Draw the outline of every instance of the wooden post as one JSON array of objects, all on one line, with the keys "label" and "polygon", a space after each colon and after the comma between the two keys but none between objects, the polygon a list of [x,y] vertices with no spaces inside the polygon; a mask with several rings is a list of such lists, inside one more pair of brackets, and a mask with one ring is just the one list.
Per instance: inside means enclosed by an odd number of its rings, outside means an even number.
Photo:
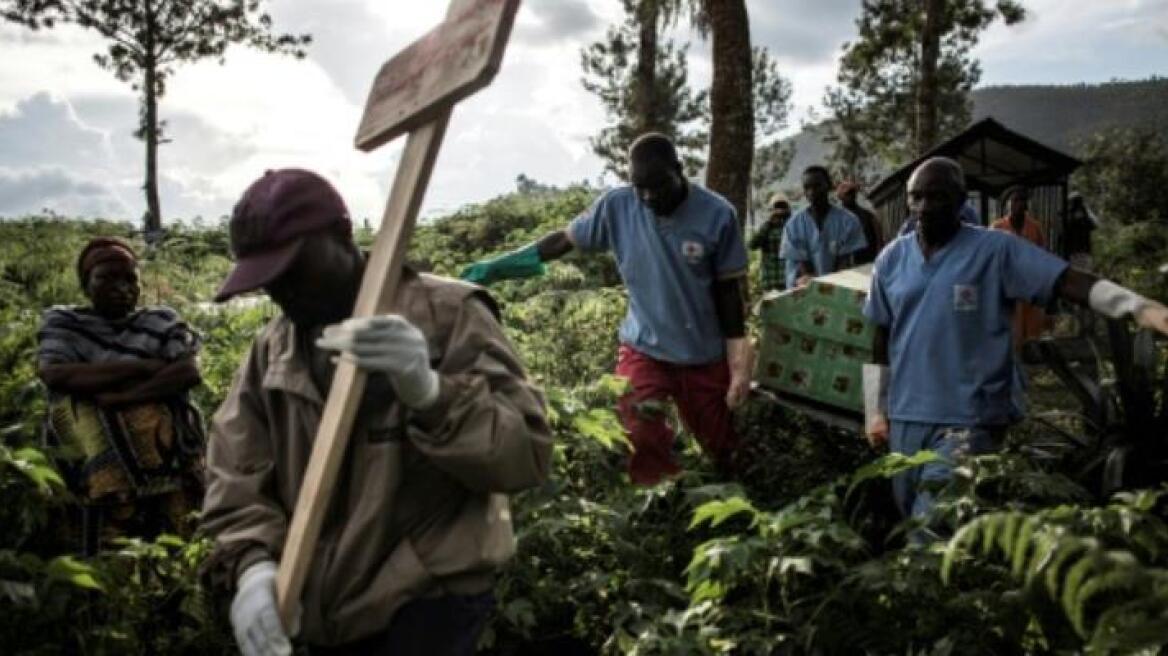
[{"label": "wooden post", "polygon": [[[364,273],[353,316],[364,317],[388,311],[393,305],[404,257],[454,104],[489,84],[498,70],[520,0],[452,0],[445,21],[385,63],[375,79],[354,144],[366,152],[409,132],[376,240]],[[344,359],[338,363],[315,439],[281,558],[277,580],[277,598],[284,627],[294,626],[296,610],[365,386],[365,374]]]}]

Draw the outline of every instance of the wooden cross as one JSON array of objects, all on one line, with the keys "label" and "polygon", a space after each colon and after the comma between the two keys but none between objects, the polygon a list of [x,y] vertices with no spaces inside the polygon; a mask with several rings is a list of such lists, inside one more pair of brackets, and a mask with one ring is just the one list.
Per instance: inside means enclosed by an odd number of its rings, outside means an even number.
[{"label": "wooden cross", "polygon": [[[367,152],[401,135],[409,134],[353,311],[353,317],[366,317],[390,311],[394,300],[409,239],[454,105],[490,83],[499,67],[520,0],[451,0],[445,21],[384,64],[375,79],[355,141],[356,148]],[[277,579],[277,595],[283,626],[292,627],[301,593],[366,382],[364,373],[346,360],[340,360],[335,371],[283,551]]]}]

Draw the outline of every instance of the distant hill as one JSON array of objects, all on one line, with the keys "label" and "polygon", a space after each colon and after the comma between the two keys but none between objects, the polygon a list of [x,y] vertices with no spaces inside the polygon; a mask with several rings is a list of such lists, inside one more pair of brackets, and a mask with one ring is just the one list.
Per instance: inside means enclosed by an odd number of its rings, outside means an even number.
[{"label": "distant hill", "polygon": [[[1114,127],[1149,127],[1168,137],[1168,78],[1152,78],[1139,81],[1119,81],[1105,84],[1000,86],[978,88],[973,93],[975,121],[990,116],[1012,129],[1057,149],[1076,154],[1082,141],[1099,132]],[[823,162],[830,151],[821,139],[825,131],[821,124],[807,128],[789,139],[795,146],[795,154],[783,184],[784,188],[797,187],[799,173],[808,165]]]}]

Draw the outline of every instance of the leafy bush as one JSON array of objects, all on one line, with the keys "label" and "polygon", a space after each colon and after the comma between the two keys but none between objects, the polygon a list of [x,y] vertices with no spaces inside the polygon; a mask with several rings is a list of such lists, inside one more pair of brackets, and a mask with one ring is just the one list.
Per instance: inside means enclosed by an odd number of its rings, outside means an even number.
[{"label": "leafy bush", "polygon": [[[491,289],[503,309],[504,326],[545,395],[556,440],[551,481],[514,499],[519,552],[498,579],[499,609],[484,635],[483,650],[497,654],[1063,653],[1090,648],[1102,654],[1151,647],[1163,634],[1167,491],[1132,491],[1102,501],[1069,458],[1037,460],[1018,455],[1037,446],[1031,430],[1019,434],[1015,450],[962,463],[939,499],[929,526],[953,538],[924,546],[906,546],[905,535],[921,526],[900,522],[889,502],[888,475],[933,456],[874,458],[862,441],[753,398],[735,417],[743,444],[738,481],[721,480],[684,432],[677,446],[686,474],[649,489],[630,487],[623,467],[628,444],[613,408],[625,385],[611,375],[626,298],[610,258],[570,256],[552,265],[546,277],[503,283]],[[214,608],[195,574],[209,544],[164,536],[154,543],[131,540],[89,562],[71,556],[69,497],[37,439],[44,400],[33,366],[38,315],[46,304],[80,302],[71,260],[87,238],[101,233],[129,237],[143,254],[143,301],[173,305],[203,334],[202,384],[194,396],[207,412],[218,406],[254,335],[276,310],[265,301],[207,305],[229,264],[223,227],[176,226],[161,247],[148,252],[126,224],[33,217],[0,224],[0,386],[0,640],[8,653],[232,653],[233,647],[225,617]],[[505,196],[419,227],[409,257],[421,267],[449,276],[474,260],[521,246],[557,228],[587,207],[597,192],[581,187]],[[1114,247],[1125,275],[1148,266],[1147,290],[1156,284],[1142,247],[1155,247],[1156,229],[1140,223],[1097,240],[1102,254]],[[1058,391],[1042,396],[1042,410],[1072,407],[1071,397]],[[1077,420],[1059,423],[1064,431],[1083,430]]]}]

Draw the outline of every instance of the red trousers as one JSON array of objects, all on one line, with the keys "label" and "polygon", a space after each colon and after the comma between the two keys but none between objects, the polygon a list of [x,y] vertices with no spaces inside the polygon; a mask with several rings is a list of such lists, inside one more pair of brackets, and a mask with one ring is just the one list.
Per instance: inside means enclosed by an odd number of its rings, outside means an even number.
[{"label": "red trousers", "polygon": [[653,485],[665,477],[678,474],[681,470],[673,455],[675,433],[661,404],[669,400],[676,404],[683,424],[697,438],[703,449],[720,469],[729,471],[737,440],[733,426],[731,413],[725,401],[730,379],[729,369],[725,360],[705,365],[679,365],[656,360],[625,345],[620,345],[615,373],[628,379],[632,389],[618,402],[618,413],[634,447],[628,463],[629,476],[633,483],[639,485]]}]

